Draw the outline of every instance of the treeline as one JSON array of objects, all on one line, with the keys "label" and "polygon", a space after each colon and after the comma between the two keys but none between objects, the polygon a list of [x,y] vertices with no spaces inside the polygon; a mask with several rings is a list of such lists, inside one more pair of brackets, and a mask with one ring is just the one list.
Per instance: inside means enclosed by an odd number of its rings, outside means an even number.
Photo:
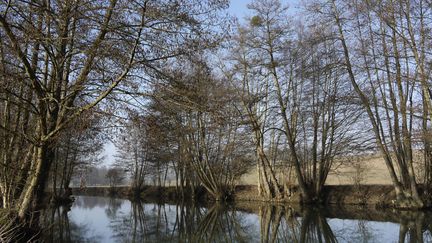
[{"label": "treeline", "polygon": [[[394,206],[402,208],[421,208],[429,205],[428,192],[431,183],[430,128],[431,111],[430,86],[430,54],[427,47],[431,45],[431,2],[424,1],[310,1],[294,14],[278,0],[254,1],[248,5],[250,18],[232,23],[230,37],[222,42],[217,51],[198,53],[167,68],[166,78],[156,80],[146,101],[128,113],[130,120],[121,134],[129,138],[137,137],[141,143],[130,141],[136,147],[122,150],[135,158],[129,160],[138,181],[146,177],[142,172],[150,172],[144,166],[150,166],[162,179],[170,168],[174,171],[180,192],[201,185],[218,201],[229,197],[238,178],[255,167],[257,171],[259,194],[266,200],[281,200],[291,196],[293,184],[297,185],[304,203],[320,203],[326,178],[333,167],[350,157],[366,153],[380,153],[384,159],[397,196]],[[139,192],[141,183],[136,183],[135,187]],[[119,149],[128,147],[120,144]]]},{"label": "treeline", "polygon": [[[250,16],[243,21],[230,20],[222,10],[228,6],[225,1],[110,1],[9,1],[0,3],[0,156],[0,191],[3,208],[16,209],[23,220],[40,206],[50,176],[59,195],[67,193],[71,176],[76,169],[98,155],[107,126],[117,125],[115,141],[121,153],[116,164],[130,173],[133,191],[139,192],[150,175],[161,186],[169,173],[175,173],[177,188],[182,196],[202,186],[217,200],[228,199],[237,180],[254,166],[257,170],[259,194],[265,199],[280,200],[288,197],[294,184],[298,185],[304,203],[320,202],[325,181],[333,165],[346,157],[366,152],[378,152],[384,157],[397,197],[395,207],[423,208],[428,205],[428,190],[419,191],[419,183],[429,188],[431,181],[431,162],[430,127],[432,108],[430,88],[431,46],[431,2],[402,0],[374,1],[308,1],[301,10],[292,13],[277,0],[254,1],[248,5]],[[421,164],[422,170],[415,170],[415,164]]]},{"label": "treeline", "polygon": [[50,177],[55,179],[54,188],[60,194],[67,193],[72,173],[85,163],[97,156],[102,147],[105,130],[120,105],[121,95],[149,84],[153,77],[163,75],[166,67],[176,60],[213,46],[222,36],[216,27],[226,19],[221,12],[228,4],[224,1],[127,1],[117,0],[95,1],[53,1],[37,0],[32,1],[4,1],[0,3],[0,181],[1,207],[15,211],[21,220],[28,219],[41,206]]}]

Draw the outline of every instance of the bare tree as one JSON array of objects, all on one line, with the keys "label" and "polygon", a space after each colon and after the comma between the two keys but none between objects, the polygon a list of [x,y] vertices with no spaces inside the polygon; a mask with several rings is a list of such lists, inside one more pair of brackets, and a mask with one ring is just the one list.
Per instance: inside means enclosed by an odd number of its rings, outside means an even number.
[{"label": "bare tree", "polygon": [[132,183],[131,187],[132,191],[138,195],[144,186],[145,182],[152,173],[151,171],[152,167],[150,159],[150,144],[148,141],[148,125],[145,118],[135,114],[131,114],[130,119],[123,128],[123,131],[117,139],[116,146],[119,153],[116,160],[116,165],[125,169],[130,174]]},{"label": "bare tree", "polygon": [[343,81],[344,73],[338,64],[341,58],[335,54],[337,46],[326,37],[332,34],[330,29],[322,29],[291,24],[287,10],[279,1],[254,1],[249,6],[255,16],[249,19],[249,25],[239,27],[234,60],[235,70],[227,75],[237,84],[247,118],[252,127],[257,154],[260,183],[266,197],[280,199],[289,194],[290,178],[277,179],[281,171],[293,171],[304,202],[318,202],[328,174],[335,158],[349,152],[360,141],[354,127],[360,115],[357,105],[347,101],[352,94],[348,86]]},{"label": "bare tree", "polygon": [[[366,1],[352,1],[352,5],[335,1],[321,3],[317,2],[310,7],[315,13],[320,12],[324,22],[333,26],[337,29],[337,38],[342,50],[343,62],[350,81],[368,117],[375,136],[376,146],[384,159],[397,195],[396,207],[409,208],[421,208],[425,205],[419,194],[414,168],[413,153],[415,145],[416,130],[422,132],[423,144],[417,143],[419,148],[424,149],[424,159],[426,167],[430,167],[428,134],[430,118],[430,102],[428,77],[424,70],[424,63],[428,57],[422,48],[428,40],[425,35],[425,26],[431,24],[424,19],[424,14],[430,10],[423,1],[418,2],[411,6],[410,1],[396,1],[371,3]],[[418,19],[415,27],[412,18]],[[348,34],[350,30],[357,35]]]},{"label": "bare tree", "polygon": [[[21,158],[14,158],[8,155],[2,164],[3,176],[19,179],[4,178],[0,183],[3,200],[3,207],[19,206],[19,215],[23,220],[40,204],[47,184],[47,174],[53,162],[56,141],[63,130],[84,112],[100,104],[110,93],[122,86],[126,89],[136,82],[145,80],[152,72],[156,72],[170,59],[201,49],[207,48],[212,42],[202,42],[216,37],[214,27],[219,22],[211,20],[217,17],[218,10],[226,6],[223,1],[212,1],[208,2],[188,1],[175,2],[167,1],[100,1],[96,2],[84,1],[9,1],[0,3],[1,69],[2,77],[6,76],[10,85],[12,80],[19,84],[15,86],[7,85],[2,91],[2,107],[5,111],[0,128],[5,135],[11,138],[10,143],[3,143],[5,154],[9,154],[10,148],[16,149],[20,143],[27,150]],[[15,126],[11,119],[18,121]],[[137,75],[140,67],[141,75]]]},{"label": "bare tree", "polygon": [[74,173],[79,172],[79,168],[81,168],[93,166],[100,162],[100,154],[103,148],[103,138],[102,134],[103,118],[98,114],[86,112],[70,125],[59,137],[56,142],[54,154],[54,158],[50,173],[50,177],[52,181],[52,185],[53,199],[67,200],[71,195],[72,191],[70,185]]},{"label": "bare tree", "polygon": [[123,181],[125,177],[124,176],[124,170],[121,168],[115,167],[111,167],[113,168],[108,169],[106,176],[109,182],[109,186],[112,188],[113,188],[121,184]]},{"label": "bare tree", "polygon": [[[188,65],[184,65],[183,70],[175,72],[172,77],[163,88],[155,90],[152,111],[156,113],[156,117],[163,117],[172,124],[166,126],[173,130],[159,134],[177,139],[172,143],[180,158],[175,160],[178,164],[173,168],[182,178],[185,167],[189,171],[187,176],[194,178],[217,200],[225,200],[232,191],[237,179],[246,172],[250,162],[250,154],[243,131],[245,128],[237,108],[238,101],[231,87],[214,77],[203,62],[192,62]],[[182,183],[189,183],[194,187],[196,182],[184,180],[178,177]]]}]

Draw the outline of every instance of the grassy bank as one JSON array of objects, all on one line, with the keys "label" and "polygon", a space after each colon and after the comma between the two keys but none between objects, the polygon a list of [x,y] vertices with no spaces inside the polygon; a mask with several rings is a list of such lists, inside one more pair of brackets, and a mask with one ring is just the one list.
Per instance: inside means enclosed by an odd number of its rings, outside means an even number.
[{"label": "grassy bank", "polygon": [[[392,186],[388,185],[363,185],[359,186],[349,185],[330,185],[324,187],[323,198],[323,203],[331,205],[359,205],[382,206],[389,206],[395,198],[395,194]],[[77,188],[73,188],[73,195],[103,196],[114,196],[122,198],[129,198],[133,197],[130,192],[130,187],[118,187],[114,188],[104,187],[88,187],[83,189]],[[155,200],[174,201],[180,199],[175,187],[161,187],[147,186],[140,192],[140,198],[146,200]],[[257,187],[252,185],[240,185],[235,188],[233,199],[235,202],[248,201],[268,201],[258,195]],[[298,192],[294,192],[291,197],[285,198],[281,203],[300,203],[300,196]],[[207,201],[211,200],[210,196],[205,193],[205,190],[200,190],[196,197],[203,201]]]},{"label": "grassy bank", "polygon": [[[323,204],[334,205],[360,205],[383,206],[390,205],[395,198],[395,195],[393,187],[388,185],[364,185],[360,186],[346,185],[330,185],[325,187],[323,193]],[[248,185],[249,186],[238,186],[234,197],[235,201],[266,201],[258,195],[257,187]],[[300,203],[300,196],[298,192],[294,192],[291,197],[283,199],[283,202]]]}]

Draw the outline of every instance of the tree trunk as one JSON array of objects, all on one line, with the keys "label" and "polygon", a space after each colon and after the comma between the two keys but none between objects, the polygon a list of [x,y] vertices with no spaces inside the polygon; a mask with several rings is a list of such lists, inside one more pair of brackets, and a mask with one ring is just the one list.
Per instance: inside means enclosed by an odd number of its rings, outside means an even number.
[{"label": "tree trunk", "polygon": [[43,200],[44,192],[48,179],[48,173],[50,169],[51,163],[53,159],[53,152],[51,147],[46,142],[40,146],[36,147],[35,151],[36,153],[36,159],[34,162],[34,172],[28,186],[25,189],[22,194],[21,203],[19,207],[18,214],[19,218],[24,220],[31,215],[28,215],[40,206]]}]

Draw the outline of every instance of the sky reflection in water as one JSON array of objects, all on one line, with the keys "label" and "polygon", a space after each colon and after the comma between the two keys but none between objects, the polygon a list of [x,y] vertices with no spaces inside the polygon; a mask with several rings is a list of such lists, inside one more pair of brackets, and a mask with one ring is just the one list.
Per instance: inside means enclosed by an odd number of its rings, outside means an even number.
[{"label": "sky reflection in water", "polygon": [[379,211],[371,214],[368,210],[346,211],[339,216],[340,210],[308,209],[303,209],[301,213],[288,207],[260,206],[248,206],[243,209],[237,210],[230,206],[218,204],[208,208],[185,205],[179,205],[144,203],[133,203],[127,200],[101,197],[78,196],[70,211],[60,208],[46,212],[43,223],[53,226],[44,234],[44,242],[274,242],[406,242],[417,241],[431,242],[431,213],[393,212],[380,213]]}]

